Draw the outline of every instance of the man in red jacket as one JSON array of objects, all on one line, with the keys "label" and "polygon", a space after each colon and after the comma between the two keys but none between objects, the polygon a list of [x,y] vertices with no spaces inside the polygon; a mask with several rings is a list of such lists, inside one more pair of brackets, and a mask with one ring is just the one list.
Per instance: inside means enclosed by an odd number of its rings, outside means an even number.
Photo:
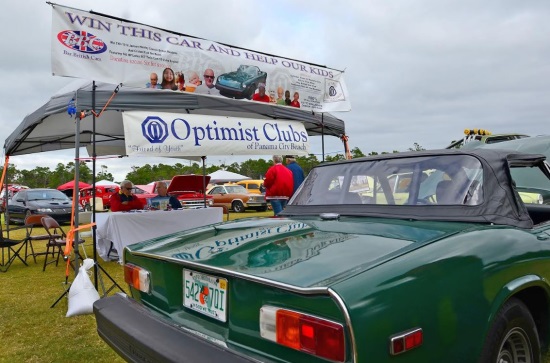
[{"label": "man in red jacket", "polygon": [[285,207],[289,198],[293,195],[293,175],[291,171],[282,164],[282,156],[278,155],[274,155],[272,158],[274,165],[270,167],[266,173],[264,181],[264,185],[266,189],[266,200],[270,201],[275,215],[281,212]]},{"label": "man in red jacket", "polygon": [[128,211],[136,209],[143,209],[143,204],[136,196],[132,194],[133,187],[134,187],[132,182],[128,180],[124,180],[120,185],[120,191],[113,193],[110,198],[111,212]]}]

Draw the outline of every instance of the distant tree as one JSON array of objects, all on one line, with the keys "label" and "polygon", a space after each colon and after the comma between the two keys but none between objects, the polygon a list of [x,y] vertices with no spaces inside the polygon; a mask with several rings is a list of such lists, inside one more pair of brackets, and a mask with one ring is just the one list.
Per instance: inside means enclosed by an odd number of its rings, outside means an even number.
[{"label": "distant tree", "polygon": [[413,148],[410,148],[407,150],[412,151],[421,151],[426,149],[422,147],[422,146],[415,142]]},{"label": "distant tree", "polygon": [[316,155],[312,154],[310,154],[306,156],[300,156],[296,158],[296,162],[301,166],[304,172],[305,176],[307,176],[312,169],[320,163]]},{"label": "distant tree", "polygon": [[267,170],[272,164],[270,160],[260,159],[256,160],[250,159],[241,163],[238,172],[239,174],[247,176],[253,179],[262,179],[267,171]]},{"label": "distant tree", "polygon": [[35,169],[29,170],[20,170],[20,176],[17,180],[17,183],[21,184],[26,185],[32,188],[40,188],[49,187],[49,182],[52,173],[50,169],[46,167],[36,167]]},{"label": "distant tree", "polygon": [[352,155],[352,158],[357,158],[367,156],[357,147],[354,148],[350,150],[350,151]]}]

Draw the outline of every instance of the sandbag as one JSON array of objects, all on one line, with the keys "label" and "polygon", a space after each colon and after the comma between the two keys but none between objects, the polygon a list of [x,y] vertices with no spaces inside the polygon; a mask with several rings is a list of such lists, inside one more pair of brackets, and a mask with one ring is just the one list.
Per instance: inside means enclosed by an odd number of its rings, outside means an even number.
[{"label": "sandbag", "polygon": [[83,263],[78,273],[70,288],[68,298],[68,309],[66,317],[69,317],[77,315],[89,314],[93,313],[93,303],[100,298],[98,293],[90,279],[88,272],[94,265],[94,259],[83,259]]}]

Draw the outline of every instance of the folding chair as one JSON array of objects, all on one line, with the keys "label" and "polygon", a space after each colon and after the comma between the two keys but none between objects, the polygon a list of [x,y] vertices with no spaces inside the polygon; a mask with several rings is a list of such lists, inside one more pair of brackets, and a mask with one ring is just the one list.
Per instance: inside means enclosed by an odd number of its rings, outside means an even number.
[{"label": "folding chair", "polygon": [[[25,245],[25,238],[17,239],[5,238],[2,229],[2,223],[0,223],[0,241],[1,255],[0,272],[6,272],[9,268],[15,259],[18,258],[27,266],[28,266],[24,259],[20,255],[20,251]],[[21,229],[20,227],[15,229]],[[5,259],[7,254],[7,260]]]},{"label": "folding chair", "polygon": [[[36,256],[43,255],[47,252],[42,252],[38,253],[34,251],[33,243],[37,241],[49,241],[50,235],[46,233],[36,234],[32,233],[37,230],[35,229],[43,227],[42,222],[42,218],[48,216],[44,214],[34,214],[26,217],[24,222],[27,233],[25,243],[25,261],[27,260],[28,256],[32,256],[36,264]],[[58,237],[62,237],[59,234]],[[29,251],[29,246],[30,248],[30,254]]]},{"label": "folding chair", "polygon": [[[46,245],[47,249],[45,255],[46,257],[44,261],[43,271],[45,271],[46,266],[51,263],[55,262],[57,267],[59,261],[60,255],[64,253],[64,249],[67,242],[67,238],[66,234],[55,219],[49,216],[46,216],[41,219],[43,226],[47,233],[49,237]],[[55,260],[48,261],[48,257],[50,253]],[[84,239],[79,239],[79,243],[84,243]],[[57,252],[57,258],[55,258],[55,252]]]}]

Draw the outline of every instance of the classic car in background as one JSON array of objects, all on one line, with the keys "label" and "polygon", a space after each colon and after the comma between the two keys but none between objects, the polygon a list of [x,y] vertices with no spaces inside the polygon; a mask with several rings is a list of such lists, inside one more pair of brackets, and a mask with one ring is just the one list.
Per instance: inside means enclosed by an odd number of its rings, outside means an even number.
[{"label": "classic car in background", "polygon": [[446,147],[447,149],[456,148],[466,147],[471,148],[476,147],[481,144],[492,144],[514,140],[521,139],[529,137],[529,135],[521,134],[517,133],[499,134],[492,134],[490,131],[482,129],[465,129],[463,138],[452,142]]},{"label": "classic car in background", "polygon": [[[114,193],[119,191],[120,187],[114,184],[113,185],[97,186],[95,188],[96,198],[101,198],[103,205],[104,209],[110,209],[110,196]],[[87,188],[80,189],[79,194],[79,202],[83,209],[87,211],[91,211],[92,210],[91,206],[93,205],[93,187],[89,187]]]},{"label": "classic car in background", "polygon": [[[210,180],[210,176],[197,175],[191,174],[189,175],[176,175],[169,181],[167,181],[168,187],[167,191],[168,195],[175,196],[180,202],[184,208],[194,208],[208,206],[213,206],[213,197],[205,194],[205,190]],[[156,185],[155,183],[154,192],[156,196]]]},{"label": "classic car in background", "polygon": [[216,185],[207,191],[208,195],[213,197],[213,206],[224,206],[238,213],[244,212],[246,210],[250,209],[262,212],[267,210],[267,204],[265,196],[260,194],[253,194],[248,192],[242,185],[232,184],[228,184],[224,185]]},{"label": "classic car in background", "polygon": [[9,223],[13,222],[24,223],[25,217],[34,214],[48,214],[60,223],[65,222],[69,222],[71,218],[72,200],[59,190],[53,189],[47,189],[20,189],[8,202]]},{"label": "classic car in background", "polygon": [[[550,205],[524,204],[515,189],[515,179],[524,173],[536,173],[541,187],[550,192],[550,170],[543,155],[499,150],[478,149],[470,150],[436,150],[380,155],[315,166],[282,213],[273,218],[235,220],[132,245],[124,250],[125,278],[129,285],[129,295],[120,294],[94,302],[98,334],[128,361],[288,362],[541,362],[541,354],[548,349],[550,318]],[[407,176],[407,189],[397,189],[389,180],[396,175]],[[405,202],[397,204],[396,192]],[[366,183],[373,193],[365,195]]]},{"label": "classic car in background", "polygon": [[260,179],[256,180],[252,179],[246,179],[248,180],[244,180],[236,182],[236,184],[240,185],[246,188],[247,192],[253,194],[265,194],[265,188],[263,185],[264,180]]},{"label": "classic car in background", "polygon": [[222,95],[230,97],[243,98],[251,99],[260,83],[266,83],[267,73],[260,70],[259,67],[250,65],[240,65],[236,71],[222,74],[218,76],[215,87],[219,90]]}]

